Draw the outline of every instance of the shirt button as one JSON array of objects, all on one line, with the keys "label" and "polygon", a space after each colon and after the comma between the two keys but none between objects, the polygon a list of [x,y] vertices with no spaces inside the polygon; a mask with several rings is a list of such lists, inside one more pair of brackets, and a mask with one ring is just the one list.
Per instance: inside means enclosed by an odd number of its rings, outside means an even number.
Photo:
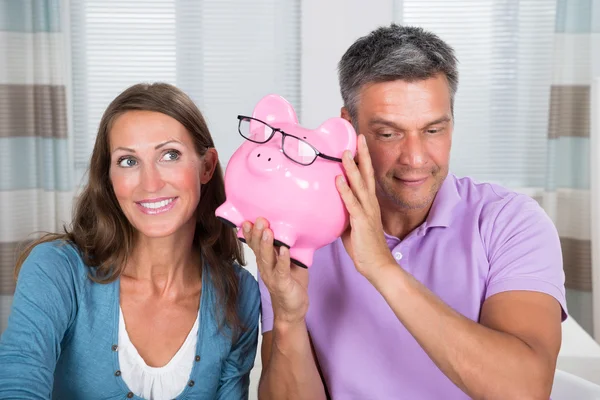
[{"label": "shirt button", "polygon": [[114,375],[118,377],[119,376],[121,375],[121,371],[119,370],[117,370]]},{"label": "shirt button", "polygon": [[195,383],[193,380],[190,380],[188,384],[188,386],[193,387]]},{"label": "shirt button", "polygon": [[114,344],[113,346],[112,344],[112,351],[117,351],[118,349],[118,345]]},{"label": "shirt button", "polygon": [[132,392],[130,392],[127,394],[127,398],[132,398],[134,397],[134,393]]},{"label": "shirt button", "polygon": [[195,356],[195,361],[198,362],[200,361],[201,357],[198,355]]},{"label": "shirt button", "polygon": [[394,255],[394,257],[397,261],[401,260],[403,256],[402,253],[398,252],[397,251]]}]

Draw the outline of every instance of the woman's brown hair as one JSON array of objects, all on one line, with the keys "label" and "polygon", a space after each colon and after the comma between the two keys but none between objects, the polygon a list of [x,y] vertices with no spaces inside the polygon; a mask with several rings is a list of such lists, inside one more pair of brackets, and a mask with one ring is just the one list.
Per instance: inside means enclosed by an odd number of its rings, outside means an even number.
[{"label": "woman's brown hair", "polygon": [[[112,101],[102,116],[89,167],[89,179],[75,205],[74,216],[70,229],[65,226],[64,233],[50,233],[28,245],[18,257],[15,272],[16,279],[23,263],[33,248],[40,243],[59,240],[73,243],[81,253],[84,263],[91,268],[90,279],[98,283],[111,283],[120,276],[134,245],[134,229],[125,216],[118,203],[109,177],[110,159],[109,132],[117,117],[128,111],[137,110],[158,112],[172,117],[184,126],[192,137],[197,152],[201,157],[210,148],[214,147],[214,143],[202,114],[190,98],[176,87],[163,83],[137,84],[127,89]],[[229,327],[235,337],[243,328],[237,312],[239,289],[238,278],[233,266],[234,262],[245,266],[242,245],[238,240],[234,229],[223,224],[215,215],[215,209],[225,201],[223,173],[219,162],[210,181],[201,187],[201,195],[196,214],[197,220],[194,242],[200,248],[204,264],[208,267],[211,280],[217,291],[217,311],[225,310],[224,317],[219,323]]]}]

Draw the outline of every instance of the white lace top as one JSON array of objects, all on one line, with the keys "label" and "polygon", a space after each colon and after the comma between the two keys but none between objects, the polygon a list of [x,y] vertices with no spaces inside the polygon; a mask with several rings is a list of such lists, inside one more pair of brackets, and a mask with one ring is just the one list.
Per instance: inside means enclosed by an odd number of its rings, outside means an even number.
[{"label": "white lace top", "polygon": [[174,399],[184,390],[189,380],[195,357],[199,323],[198,317],[182,346],[168,363],[162,367],[150,367],[145,362],[131,342],[126,329],[122,311],[119,306],[119,316],[118,351],[121,375],[122,379],[134,394],[148,400]]}]

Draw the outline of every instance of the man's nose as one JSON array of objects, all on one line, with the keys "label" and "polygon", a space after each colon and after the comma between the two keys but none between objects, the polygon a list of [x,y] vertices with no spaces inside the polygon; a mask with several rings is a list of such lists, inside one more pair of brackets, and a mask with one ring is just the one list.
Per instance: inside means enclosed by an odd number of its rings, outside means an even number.
[{"label": "man's nose", "polygon": [[402,148],[402,153],[400,158],[400,162],[413,168],[420,168],[426,163],[425,146],[421,137],[421,135],[415,134],[413,135],[411,134],[406,136]]}]

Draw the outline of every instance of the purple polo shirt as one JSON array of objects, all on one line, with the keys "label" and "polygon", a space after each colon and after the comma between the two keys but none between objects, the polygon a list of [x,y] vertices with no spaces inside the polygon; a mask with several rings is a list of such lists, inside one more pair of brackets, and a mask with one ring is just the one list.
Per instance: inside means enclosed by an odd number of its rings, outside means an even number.
[{"label": "purple polo shirt", "polygon": [[[498,292],[520,290],[543,292],[556,298],[563,310],[563,319],[567,317],[562,256],[558,234],[552,222],[540,206],[530,197],[487,183],[479,184],[468,178],[458,178],[450,173],[438,192],[426,221],[402,240],[386,235],[388,246],[400,266],[410,273],[452,308],[476,322],[484,301]],[[399,321],[383,298],[371,284],[357,272],[340,239],[315,253],[314,265],[309,269],[309,308],[306,321],[329,392],[334,400],[357,399],[465,399],[469,398],[442,373]],[[271,331],[273,324],[273,315],[269,292],[259,278],[262,300],[262,331]]]}]

